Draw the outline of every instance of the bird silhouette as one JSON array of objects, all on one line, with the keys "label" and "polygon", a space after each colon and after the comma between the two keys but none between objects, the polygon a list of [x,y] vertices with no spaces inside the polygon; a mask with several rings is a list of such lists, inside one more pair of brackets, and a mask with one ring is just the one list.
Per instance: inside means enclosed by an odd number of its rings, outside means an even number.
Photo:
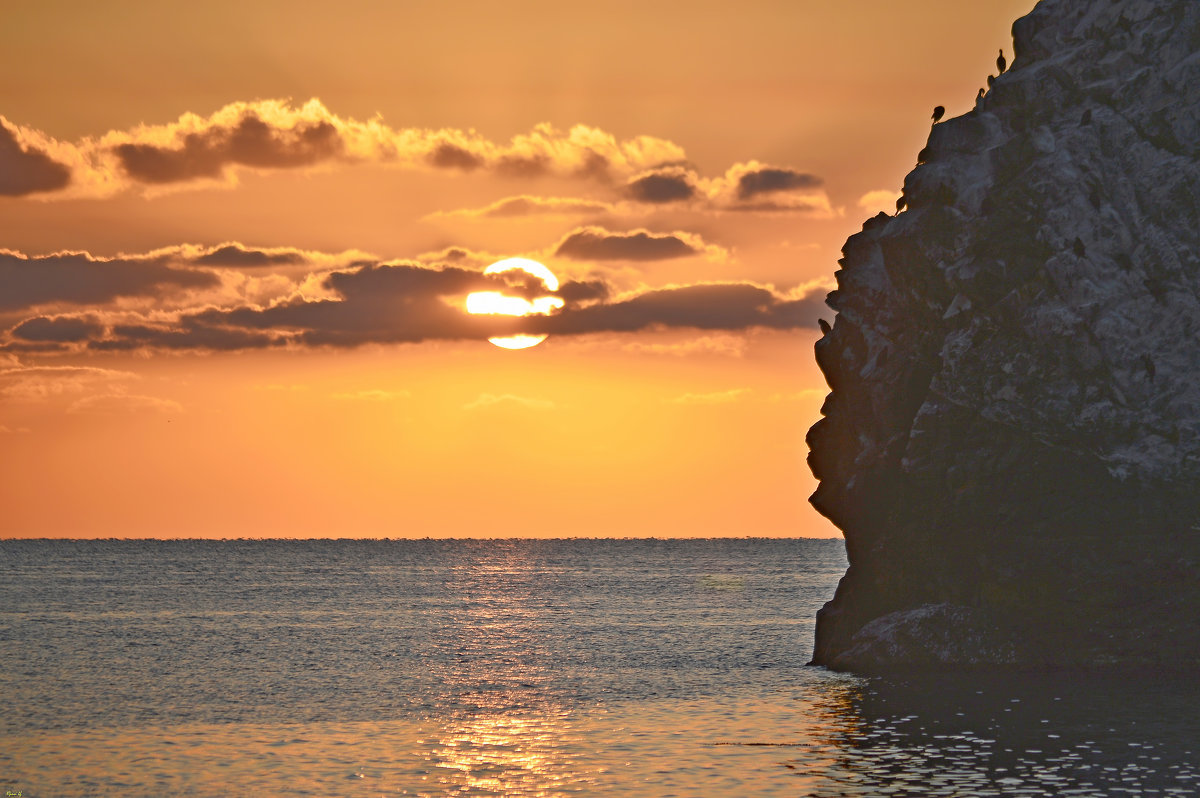
[{"label": "bird silhouette", "polygon": [[896,212],[897,214],[905,208],[907,204],[907,200],[903,195],[896,200]]},{"label": "bird silhouette", "polygon": [[933,123],[937,123],[943,116],[945,112],[945,108],[941,105],[937,105],[933,110],[932,117]]},{"label": "bird silhouette", "polygon": [[989,74],[986,79],[988,89],[990,90],[993,86],[995,80],[995,76]]},{"label": "bird silhouette", "polygon": [[996,61],[997,69],[998,67],[999,74],[1003,74],[1006,69],[1007,63],[1004,56],[1002,47],[1000,48],[998,57]]},{"label": "bird silhouette", "polygon": [[826,320],[822,318],[818,318],[818,325],[820,330],[823,335],[827,335],[832,329],[830,324]]}]

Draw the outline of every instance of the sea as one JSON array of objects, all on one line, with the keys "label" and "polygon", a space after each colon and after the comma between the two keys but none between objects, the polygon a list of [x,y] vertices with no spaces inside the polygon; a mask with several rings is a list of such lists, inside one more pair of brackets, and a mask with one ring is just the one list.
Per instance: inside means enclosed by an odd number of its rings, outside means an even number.
[{"label": "sea", "polygon": [[1149,674],[1102,677],[1063,673],[865,678],[809,666],[816,610],[830,598],[847,564],[841,540],[782,539],[636,540],[0,541],[0,787],[7,796],[809,796],[1200,796],[1200,688],[1193,677]]}]

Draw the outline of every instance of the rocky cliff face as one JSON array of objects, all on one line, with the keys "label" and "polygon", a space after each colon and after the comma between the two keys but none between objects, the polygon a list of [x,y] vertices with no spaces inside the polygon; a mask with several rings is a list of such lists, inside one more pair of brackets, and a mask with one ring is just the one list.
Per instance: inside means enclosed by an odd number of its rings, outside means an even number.
[{"label": "rocky cliff face", "polygon": [[970,113],[936,124],[903,188],[908,208],[892,218],[881,213],[847,241],[829,304],[838,316],[815,350],[832,391],[810,436],[810,465],[821,483],[811,502],[844,531],[851,565],[833,600],[818,614],[816,664],[873,671],[907,665],[1189,665],[1200,661],[1200,2],[1184,0],[1044,0],[1013,26],[1015,59]]}]

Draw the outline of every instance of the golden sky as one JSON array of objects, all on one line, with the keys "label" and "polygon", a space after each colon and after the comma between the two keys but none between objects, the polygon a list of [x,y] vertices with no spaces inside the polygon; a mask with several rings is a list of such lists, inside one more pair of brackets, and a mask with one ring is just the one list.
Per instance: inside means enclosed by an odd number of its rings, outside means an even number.
[{"label": "golden sky", "polygon": [[[241,2],[0,3],[0,535],[8,537],[303,537],[834,536],[838,532],[806,504],[813,487],[804,440],[827,390],[811,354],[841,245],[872,213],[891,208],[940,103],[951,117],[969,111],[1002,46],[1011,60],[1010,22],[1031,8],[1032,0],[805,2]],[[547,290],[513,272],[485,276],[487,265],[509,256],[536,259],[558,276],[561,310],[522,318],[466,314],[466,295],[480,290],[533,298]],[[514,352],[488,343],[490,335],[547,334],[544,343]]]}]

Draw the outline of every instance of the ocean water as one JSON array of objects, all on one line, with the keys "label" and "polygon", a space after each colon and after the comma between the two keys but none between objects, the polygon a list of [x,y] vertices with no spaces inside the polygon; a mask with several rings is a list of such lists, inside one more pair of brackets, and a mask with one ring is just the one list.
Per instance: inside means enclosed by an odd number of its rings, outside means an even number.
[{"label": "ocean water", "polygon": [[830,596],[846,564],[841,541],[739,540],[428,541],[0,541],[0,788],[19,796],[323,795],[508,795],[785,796],[1200,795],[1200,689],[1192,678],[1151,675],[1102,678],[1064,674],[910,679],[865,679],[808,667],[815,612]]}]

